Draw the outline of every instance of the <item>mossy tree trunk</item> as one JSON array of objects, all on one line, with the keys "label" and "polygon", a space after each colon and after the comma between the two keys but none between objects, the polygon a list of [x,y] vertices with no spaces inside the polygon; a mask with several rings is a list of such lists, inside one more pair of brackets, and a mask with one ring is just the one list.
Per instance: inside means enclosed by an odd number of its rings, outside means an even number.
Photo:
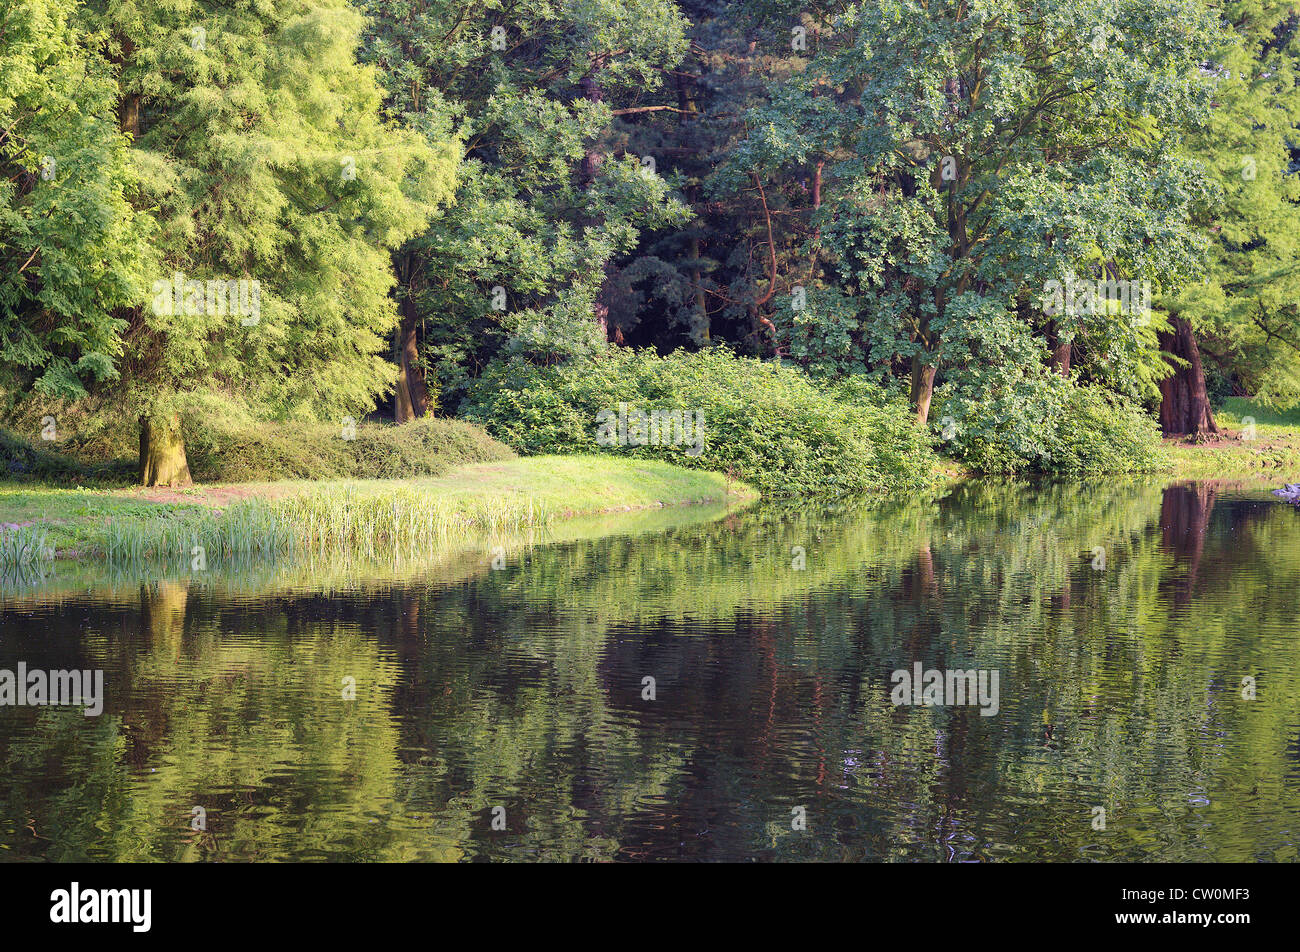
[{"label": "mossy tree trunk", "polygon": [[141,417],[140,425],[139,477],[141,486],[191,486],[192,481],[180,428],[179,414],[155,413]]}]

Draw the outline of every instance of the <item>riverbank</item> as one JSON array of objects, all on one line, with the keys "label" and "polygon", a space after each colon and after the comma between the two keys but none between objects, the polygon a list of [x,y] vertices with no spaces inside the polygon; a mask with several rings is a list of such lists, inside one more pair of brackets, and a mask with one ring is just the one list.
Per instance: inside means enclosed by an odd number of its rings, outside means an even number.
[{"label": "riverbank", "polygon": [[[423,554],[444,545],[455,534],[515,531],[548,525],[558,519],[696,504],[744,503],[759,495],[746,484],[718,474],[655,461],[604,456],[540,456],[458,465],[441,474],[400,479],[338,479],[204,484],[182,489],[162,487],[70,488],[31,482],[0,483],[0,567],[47,558],[124,561],[197,557],[196,546],[206,558],[245,554],[279,556],[296,550],[331,555]],[[1245,479],[1271,485],[1300,480],[1300,411],[1272,411],[1246,399],[1230,399],[1216,416],[1224,435],[1209,441],[1166,440],[1164,465],[1157,472],[1179,479]],[[974,476],[953,460],[938,460],[935,481],[952,484]]]},{"label": "riverbank", "polygon": [[547,525],[557,519],[685,505],[751,501],[758,495],[747,485],[718,474],[685,469],[661,462],[600,457],[534,457],[460,466],[436,477],[391,480],[293,481],[196,486],[184,489],[154,488],[67,489],[28,483],[0,484],[0,562],[17,562],[40,557],[124,560],[200,556],[207,558],[243,554],[279,555],[297,550],[334,554],[392,552],[409,553],[440,543],[457,532],[508,531]]},{"label": "riverbank", "polygon": [[1166,439],[1165,447],[1169,460],[1168,471],[1181,479],[1256,479],[1280,484],[1300,480],[1300,408],[1280,411],[1264,407],[1247,398],[1229,398],[1215,416],[1215,421],[1223,432],[1220,437],[1198,442],[1181,439]]}]

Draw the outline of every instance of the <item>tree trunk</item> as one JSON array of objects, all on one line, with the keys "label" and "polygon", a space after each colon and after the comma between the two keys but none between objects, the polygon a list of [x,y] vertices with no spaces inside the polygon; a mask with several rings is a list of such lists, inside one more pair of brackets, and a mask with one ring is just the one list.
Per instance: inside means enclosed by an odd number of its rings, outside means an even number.
[{"label": "tree trunk", "polygon": [[175,487],[192,485],[178,414],[158,414],[140,417],[139,477],[141,486],[156,486],[163,485]]},{"label": "tree trunk", "polygon": [[1160,425],[1166,436],[1191,435],[1198,437],[1217,435],[1221,432],[1215,423],[1209,400],[1198,347],[1189,321],[1183,318],[1172,318],[1171,323],[1173,331],[1159,334],[1159,343],[1162,350],[1186,361],[1188,365],[1177,367],[1174,374],[1161,381]]},{"label": "tree trunk", "polygon": [[128,94],[123,97],[119,103],[118,111],[119,115],[119,127],[122,132],[130,134],[134,139],[138,139],[140,135],[140,96],[136,94]]},{"label": "tree trunk", "polygon": [[[591,190],[603,164],[605,156],[599,147],[599,143],[593,143],[585,152],[580,172],[580,181],[584,191]],[[591,68],[580,82],[583,98],[592,103],[602,103],[605,98],[598,77],[604,66],[604,56],[597,56],[593,62]],[[608,290],[610,282],[610,264],[606,262],[600,287],[594,304],[593,315],[605,339],[608,340]],[[600,216],[588,216],[585,223],[589,226],[599,227],[605,224]]]},{"label": "tree trunk", "polygon": [[407,294],[402,303],[402,320],[399,328],[397,341],[399,373],[394,400],[394,415],[396,422],[403,423],[424,416],[428,413],[429,399],[427,383],[424,372],[418,362],[417,322],[418,318],[413,300],[408,286]]},{"label": "tree trunk", "polygon": [[1046,330],[1046,335],[1050,351],[1050,367],[1061,376],[1068,377],[1070,372],[1071,360],[1071,343],[1060,339],[1058,330],[1055,321],[1049,321]]},{"label": "tree trunk", "polygon": [[933,394],[934,383],[937,367],[923,364],[922,355],[915,355],[912,360],[911,386],[910,397],[912,405],[916,412],[916,421],[922,426],[927,425],[930,406]]}]

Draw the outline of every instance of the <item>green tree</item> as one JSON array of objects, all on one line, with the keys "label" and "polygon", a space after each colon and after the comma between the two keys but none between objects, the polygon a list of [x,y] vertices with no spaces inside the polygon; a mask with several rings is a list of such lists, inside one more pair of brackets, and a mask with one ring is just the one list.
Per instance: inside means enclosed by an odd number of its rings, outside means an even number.
[{"label": "green tree", "polygon": [[616,259],[634,249],[642,230],[685,221],[686,212],[668,182],[634,155],[615,155],[614,118],[655,112],[663,106],[644,99],[662,86],[662,74],[686,52],[685,26],[674,4],[666,0],[487,3],[470,6],[448,0],[364,0],[369,19],[364,56],[379,68],[391,108],[411,127],[440,136],[443,128],[428,117],[449,111],[467,150],[456,198],[456,214],[439,219],[397,253],[403,318],[396,349],[409,389],[396,400],[396,416],[418,415],[428,407],[427,389],[436,388],[446,403],[459,399],[467,379],[498,354],[515,354],[546,362],[605,346],[610,274]]},{"label": "green tree", "polygon": [[118,379],[124,322],[117,313],[141,298],[150,221],[132,210],[124,192],[132,183],[125,138],[117,131],[115,85],[106,64],[83,46],[71,22],[76,0],[16,0],[0,10],[0,361],[17,389],[49,397],[82,398],[90,386]]},{"label": "green tree", "polygon": [[[917,418],[927,420],[938,368],[976,376],[979,387],[1009,385],[988,371],[1032,374],[1046,361],[1039,314],[1045,289],[1072,276],[1172,285],[1193,272],[1200,241],[1188,220],[1207,192],[1202,174],[1178,154],[1181,130],[1205,112],[1212,83],[1198,68],[1208,49],[1211,21],[1198,0],[1069,4],[1001,1],[909,3],[843,5],[834,20],[822,10],[822,43],[806,69],[773,89],[769,103],[750,112],[748,140],[734,154],[726,172],[733,188],[793,169],[821,169],[827,193],[804,244],[811,277],[803,300],[793,301],[782,316],[793,357],[834,369],[907,373]],[[1084,329],[1103,340],[1102,354],[1139,353],[1154,336],[1137,316],[1100,309],[1054,315],[1057,335],[1067,339]]]},{"label": "green tree", "polygon": [[1222,39],[1211,60],[1218,79],[1213,110],[1204,133],[1187,142],[1187,150],[1205,161],[1222,187],[1224,201],[1200,220],[1214,236],[1205,283],[1192,285],[1169,304],[1173,332],[1165,343],[1177,371],[1162,384],[1161,422],[1168,433],[1217,433],[1200,369],[1202,349],[1209,364],[1243,391],[1286,405],[1300,399],[1300,177],[1293,166],[1300,122],[1300,80],[1296,66],[1300,50],[1300,8],[1293,2],[1231,0],[1221,5]]},{"label": "green tree", "polygon": [[189,481],[180,426],[185,394],[201,388],[234,391],[267,415],[334,419],[366,412],[393,386],[395,373],[382,354],[396,318],[389,253],[426,224],[452,192],[459,147],[449,138],[432,142],[383,118],[375,73],[354,59],[364,18],[343,0],[175,0],[166,3],[109,0],[87,4],[83,21],[91,36],[104,36],[103,52],[117,66],[119,121],[132,143],[130,162],[140,181],[133,200],[158,219],[157,264],[149,303],[127,313],[124,398],[141,419],[141,481],[147,484]]}]

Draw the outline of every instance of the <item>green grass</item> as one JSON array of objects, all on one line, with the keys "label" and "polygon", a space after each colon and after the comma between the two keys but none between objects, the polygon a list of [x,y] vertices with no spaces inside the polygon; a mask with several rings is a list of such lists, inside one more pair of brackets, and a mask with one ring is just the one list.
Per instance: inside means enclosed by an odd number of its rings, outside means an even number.
[{"label": "green grass", "polygon": [[[1183,479],[1254,479],[1281,482],[1300,481],[1300,406],[1287,409],[1270,409],[1249,398],[1228,398],[1215,417],[1226,438],[1202,443],[1191,443],[1184,441],[1166,441],[1172,472]],[[1249,428],[1248,416],[1254,420],[1253,433]]]},{"label": "green grass", "polygon": [[10,548],[21,554],[18,536],[43,535],[44,545],[65,557],[95,558],[118,564],[145,560],[190,562],[199,546],[206,561],[248,557],[419,555],[467,533],[516,531],[579,515],[755,498],[752,490],[721,475],[688,470],[658,461],[576,457],[536,457],[465,465],[441,476],[414,479],[268,483],[195,487],[189,490],[99,490],[0,483],[0,523],[19,524],[19,529],[0,530],[0,560]]},{"label": "green grass", "polygon": [[1257,426],[1267,426],[1293,429],[1300,433],[1300,405],[1289,408],[1271,408],[1260,404],[1252,398],[1231,397],[1224,400],[1223,409],[1216,414],[1216,421],[1221,423],[1228,422],[1236,428],[1243,417],[1250,416],[1255,419]]}]

